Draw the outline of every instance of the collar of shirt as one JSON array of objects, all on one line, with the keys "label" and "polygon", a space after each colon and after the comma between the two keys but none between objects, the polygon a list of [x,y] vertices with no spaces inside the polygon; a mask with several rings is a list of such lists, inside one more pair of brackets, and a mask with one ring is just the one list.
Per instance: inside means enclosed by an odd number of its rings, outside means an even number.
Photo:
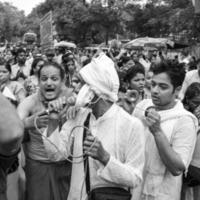
[{"label": "collar of shirt", "polygon": [[92,112],[91,115],[90,122],[92,126],[94,126],[110,118],[114,117],[113,113],[114,113],[116,112],[118,107],[117,106],[114,102],[113,104],[102,116],[97,119],[96,118],[93,114]]}]

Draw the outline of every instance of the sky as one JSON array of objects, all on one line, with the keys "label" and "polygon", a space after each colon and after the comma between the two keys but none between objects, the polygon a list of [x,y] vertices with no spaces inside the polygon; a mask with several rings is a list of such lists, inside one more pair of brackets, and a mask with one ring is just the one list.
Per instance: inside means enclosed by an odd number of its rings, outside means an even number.
[{"label": "sky", "polygon": [[[12,5],[16,7],[20,10],[24,10],[26,17],[29,13],[30,15],[31,10],[39,4],[45,1],[46,0],[0,0],[0,2],[8,2],[12,4]],[[92,0],[86,0],[89,2]],[[144,2],[147,0],[143,0]]]},{"label": "sky", "polygon": [[46,0],[0,0],[0,2],[8,2],[12,4],[12,5],[16,7],[20,10],[24,10],[25,14],[26,15],[30,14],[31,10],[36,6],[41,3],[45,1]]}]

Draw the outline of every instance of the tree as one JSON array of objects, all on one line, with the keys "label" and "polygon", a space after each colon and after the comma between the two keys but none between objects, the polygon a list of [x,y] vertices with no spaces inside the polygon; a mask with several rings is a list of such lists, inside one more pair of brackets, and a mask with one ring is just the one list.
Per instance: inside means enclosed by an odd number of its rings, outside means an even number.
[{"label": "tree", "polygon": [[0,40],[3,41],[6,39],[6,40],[10,41],[15,37],[20,37],[24,34],[25,30],[24,22],[25,20],[25,16],[23,12],[18,10],[17,8],[8,3],[1,3],[0,1]]},{"label": "tree", "polygon": [[[194,18],[194,9],[191,4],[190,0],[148,0],[146,5],[129,3],[129,0],[108,0],[108,6],[103,7],[100,0],[93,0],[91,4],[87,4],[85,1],[75,0],[47,0],[44,2],[37,6],[28,17],[26,21],[26,28],[27,30],[31,29],[39,35],[39,26],[40,20],[45,14],[51,10],[53,13],[53,19],[60,39],[76,42],[78,44],[87,45],[91,43],[99,43],[107,41],[116,37],[117,34],[127,36],[130,38],[138,36],[165,37],[169,36],[170,34],[175,35],[180,35],[184,37],[191,38],[198,37],[200,22]],[[138,3],[138,0],[134,1]]]}]

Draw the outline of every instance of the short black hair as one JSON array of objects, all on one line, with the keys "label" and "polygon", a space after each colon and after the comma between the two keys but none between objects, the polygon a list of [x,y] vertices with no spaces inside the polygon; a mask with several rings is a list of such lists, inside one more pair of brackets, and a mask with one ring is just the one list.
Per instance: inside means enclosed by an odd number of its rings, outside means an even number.
[{"label": "short black hair", "polygon": [[25,49],[21,48],[19,48],[16,53],[16,57],[17,56],[21,53],[25,53],[26,55],[26,53]]},{"label": "short black hair", "polygon": [[181,63],[174,62],[173,60],[165,60],[155,64],[152,71],[153,71],[154,75],[157,75],[161,73],[166,73],[169,77],[174,88],[175,89],[180,86],[182,86],[182,84],[184,80],[186,72],[185,73],[184,65]]},{"label": "short black hair", "polygon": [[44,65],[42,65],[38,71],[38,78],[40,78],[41,72],[42,69],[47,66],[52,66],[60,70],[60,75],[62,80],[63,80],[65,76],[65,72],[63,68],[64,67],[62,67],[56,62],[45,62]]},{"label": "short black hair", "polygon": [[121,67],[132,59],[131,58],[130,56],[125,56],[125,55],[121,57],[118,63],[117,63],[119,67]]},{"label": "short black hair", "polygon": [[143,66],[144,65],[135,65],[129,69],[128,70],[124,79],[124,81],[125,81],[129,83],[130,83],[131,79],[133,79],[137,74],[138,73],[145,75],[145,70]]}]

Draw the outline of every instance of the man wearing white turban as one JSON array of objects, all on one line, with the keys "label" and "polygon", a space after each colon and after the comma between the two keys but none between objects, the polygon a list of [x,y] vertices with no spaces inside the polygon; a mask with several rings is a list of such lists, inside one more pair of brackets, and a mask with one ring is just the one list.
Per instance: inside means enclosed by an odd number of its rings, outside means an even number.
[{"label": "man wearing white turban", "polygon": [[[142,173],[144,165],[144,131],[142,123],[136,118],[131,116],[116,104],[119,85],[119,79],[112,60],[102,53],[90,63],[80,70],[80,75],[83,80],[84,84],[78,94],[75,105],[81,107],[76,115],[74,119],[70,119],[65,123],[60,132],[55,126],[54,131],[47,128],[47,132],[48,141],[44,139],[44,144],[47,149],[48,155],[53,161],[58,160],[63,160],[70,155],[70,150],[73,146],[73,162],[70,188],[68,200],[85,200],[87,197],[88,187],[88,180],[85,180],[89,177],[90,190],[102,187],[109,187],[129,189],[135,188],[142,180]],[[82,154],[89,158],[89,167],[85,167],[84,164]],[[85,125],[87,120],[89,131],[85,131],[81,126]],[[89,175],[84,176],[87,168]],[[57,100],[52,106],[59,104]],[[73,134],[73,141],[69,138]]]},{"label": "man wearing white turban", "polygon": [[103,98],[111,101],[116,102],[118,98],[119,80],[119,79],[114,66],[114,62],[104,54],[102,52],[97,58],[93,59],[91,63],[90,63],[80,70],[80,74],[83,80],[89,85],[90,85],[91,89],[94,90],[97,95],[102,97]]}]

